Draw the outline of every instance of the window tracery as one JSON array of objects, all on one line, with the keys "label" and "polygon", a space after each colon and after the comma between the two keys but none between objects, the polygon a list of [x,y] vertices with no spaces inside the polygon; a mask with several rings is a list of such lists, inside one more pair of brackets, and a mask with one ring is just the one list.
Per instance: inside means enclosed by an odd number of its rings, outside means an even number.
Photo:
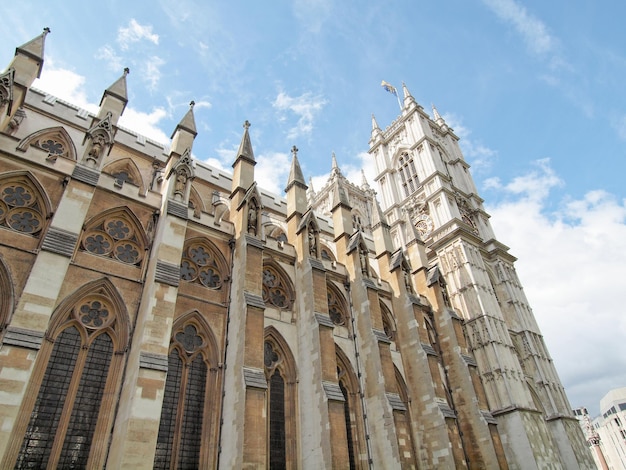
[{"label": "window tracery", "polygon": [[110,216],[103,219],[99,222],[86,229],[83,237],[81,246],[86,251],[99,256],[115,259],[124,263],[134,265],[139,265],[142,261],[144,249],[144,244],[132,224],[121,214],[111,214]]},{"label": "window tracery", "polygon": [[396,341],[396,330],[394,321],[393,316],[387,306],[382,302],[380,302],[381,311],[382,315],[383,329],[386,335],[390,341]]},{"label": "window tracery", "polygon": [[34,146],[48,152],[47,160],[54,163],[59,156],[71,160],[76,160],[76,154],[74,145],[71,138],[65,129],[59,126],[51,128],[43,129],[30,135],[21,141],[18,145],[18,150],[24,151],[30,146]]},{"label": "window tracery", "polygon": [[407,197],[419,187],[419,181],[413,158],[407,153],[403,153],[398,160],[398,170],[401,181],[401,185],[403,188],[405,197]]},{"label": "window tracery", "polygon": [[217,258],[214,250],[205,243],[200,242],[196,242],[188,245],[184,251],[184,253],[180,268],[180,278],[185,281],[197,283],[211,289],[220,289],[223,284],[223,275],[217,262]]},{"label": "window tracery", "polygon": [[41,371],[41,382],[32,385],[28,395],[34,397],[24,411],[31,418],[24,423],[23,434],[17,433],[15,438],[22,441],[14,468],[72,468],[101,467],[105,462],[96,462],[94,455],[103,455],[102,448],[111,427],[111,402],[108,398],[114,394],[119,379],[128,337],[128,321],[120,309],[124,307],[119,298],[112,298],[113,287],[104,279],[86,286],[73,297],[78,301],[68,299],[61,304],[59,313],[54,316],[47,335],[49,342],[45,342],[40,352],[45,369]]},{"label": "window tracery", "polygon": [[174,326],[168,360],[168,369],[153,469],[185,468],[202,468],[201,455],[202,442],[208,438],[208,422],[204,418],[206,405],[211,402],[210,398],[214,391],[206,384],[214,382],[206,378],[216,369],[210,367],[214,360],[215,348],[211,334],[198,318],[197,314],[193,314]]},{"label": "window tracery", "polygon": [[44,214],[45,206],[37,190],[33,186],[30,182],[22,178],[12,179],[0,183],[0,225],[15,231],[30,235],[38,236],[44,227],[46,218]]},{"label": "window tracery", "polygon": [[264,301],[280,309],[290,309],[292,302],[291,290],[281,274],[275,267],[266,264],[263,269],[263,273],[262,280],[263,284],[262,295]]},{"label": "window tracery", "polygon": [[348,318],[345,305],[341,296],[334,289],[327,285],[327,296],[329,316],[334,324],[342,326],[346,324],[346,318]]},{"label": "window tracery", "polygon": [[265,332],[264,353],[264,364],[268,387],[267,392],[268,442],[267,460],[268,468],[280,469],[296,468],[296,457],[295,418],[296,376],[293,357],[285,341],[273,327],[269,327]]}]

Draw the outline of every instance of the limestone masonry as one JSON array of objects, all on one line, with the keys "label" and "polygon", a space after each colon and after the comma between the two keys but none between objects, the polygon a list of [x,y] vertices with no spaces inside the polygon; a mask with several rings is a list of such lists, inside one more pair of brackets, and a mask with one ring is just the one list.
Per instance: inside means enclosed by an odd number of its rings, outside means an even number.
[{"label": "limestone masonry", "polygon": [[368,150],[377,167],[377,193],[366,182],[349,183],[332,156],[330,180],[317,191],[305,183],[295,146],[284,200],[256,186],[254,151],[246,121],[231,176],[190,157],[196,132],[192,103],[165,146],[117,125],[127,103],[127,71],[105,90],[96,116],[30,87],[42,70],[45,32],[17,49],[13,60],[0,79],[0,468],[97,468],[446,469],[559,469],[594,468],[594,464],[514,269],[515,259],[495,237],[455,135],[434,108],[431,118],[405,88],[402,114],[384,131],[373,118]]}]

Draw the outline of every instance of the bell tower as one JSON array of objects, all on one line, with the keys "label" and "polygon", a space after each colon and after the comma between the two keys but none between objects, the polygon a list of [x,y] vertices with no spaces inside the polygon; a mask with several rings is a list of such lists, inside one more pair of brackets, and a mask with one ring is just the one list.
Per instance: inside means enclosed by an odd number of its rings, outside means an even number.
[{"label": "bell tower", "polygon": [[432,117],[418,104],[403,83],[404,100],[401,115],[385,129],[381,129],[373,115],[369,153],[375,162],[381,205],[389,226],[393,246],[407,248],[415,228],[425,245],[428,265],[432,268],[436,266],[444,278],[451,307],[462,317],[466,335],[485,389],[490,410],[497,423],[508,461],[522,468],[529,462],[537,462],[538,469],[559,461],[564,468],[586,468],[587,456],[571,436],[578,436],[570,405],[514,268],[515,257],[508,252],[508,248],[496,238],[470,172],[459,145],[459,139],[433,106]]}]

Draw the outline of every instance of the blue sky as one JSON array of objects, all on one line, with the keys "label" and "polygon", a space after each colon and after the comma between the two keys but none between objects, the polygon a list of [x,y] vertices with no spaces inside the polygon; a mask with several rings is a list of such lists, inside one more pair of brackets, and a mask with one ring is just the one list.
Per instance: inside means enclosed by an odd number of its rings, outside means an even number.
[{"label": "blue sky", "polygon": [[194,157],[229,170],[241,136],[243,120],[249,119],[259,182],[280,195],[287,179],[290,146],[297,145],[305,176],[319,189],[328,175],[333,150],[344,173],[358,181],[361,166],[373,185],[372,163],[366,154],[373,112],[382,128],[390,124],[399,112],[397,101],[379,85],[384,79],[400,89],[403,81],[419,103],[430,113],[432,102],[458,135],[498,236],[519,259],[517,268],[573,406],[585,405],[596,414],[600,398],[611,388],[626,386],[626,321],[621,293],[626,291],[626,194],[623,175],[626,167],[626,39],[623,27],[626,4],[615,1],[567,1],[477,0],[364,2],[354,0],[240,1],[25,1],[0,4],[4,27],[0,31],[0,64],[8,65],[16,47],[50,26],[43,75],[35,86],[94,111],[104,90],[130,66],[128,81],[130,101],[121,124],[165,143],[193,98],[199,134],[193,148]]}]

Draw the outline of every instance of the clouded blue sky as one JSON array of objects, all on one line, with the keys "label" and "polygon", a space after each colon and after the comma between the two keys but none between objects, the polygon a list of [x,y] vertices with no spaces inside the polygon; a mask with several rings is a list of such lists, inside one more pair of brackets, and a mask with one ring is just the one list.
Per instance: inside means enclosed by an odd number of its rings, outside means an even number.
[{"label": "clouded blue sky", "polygon": [[450,0],[446,2],[415,0],[366,2],[353,0],[237,1],[25,1],[0,3],[0,68],[9,63],[16,47],[50,26],[43,75],[35,86],[87,109],[95,110],[103,91],[129,67],[129,103],[121,124],[165,144],[193,98],[199,134],[192,149],[196,158],[229,170],[241,136],[243,120],[249,119],[260,184],[281,195],[288,174],[289,148],[297,144],[305,177],[319,190],[327,177],[333,150],[344,173],[360,182],[359,169],[363,166],[372,185],[374,174],[366,153],[373,112],[382,128],[390,124],[399,112],[397,100],[379,86],[383,79],[400,89],[403,81],[419,103],[430,113],[432,102],[461,139],[462,146],[499,238],[518,259],[519,274],[573,406],[584,405],[597,414],[599,400],[609,389],[626,385],[626,317],[621,296],[626,290],[626,214],[624,176],[626,169],[626,35],[622,23],[626,13],[626,4],[615,1]]}]

